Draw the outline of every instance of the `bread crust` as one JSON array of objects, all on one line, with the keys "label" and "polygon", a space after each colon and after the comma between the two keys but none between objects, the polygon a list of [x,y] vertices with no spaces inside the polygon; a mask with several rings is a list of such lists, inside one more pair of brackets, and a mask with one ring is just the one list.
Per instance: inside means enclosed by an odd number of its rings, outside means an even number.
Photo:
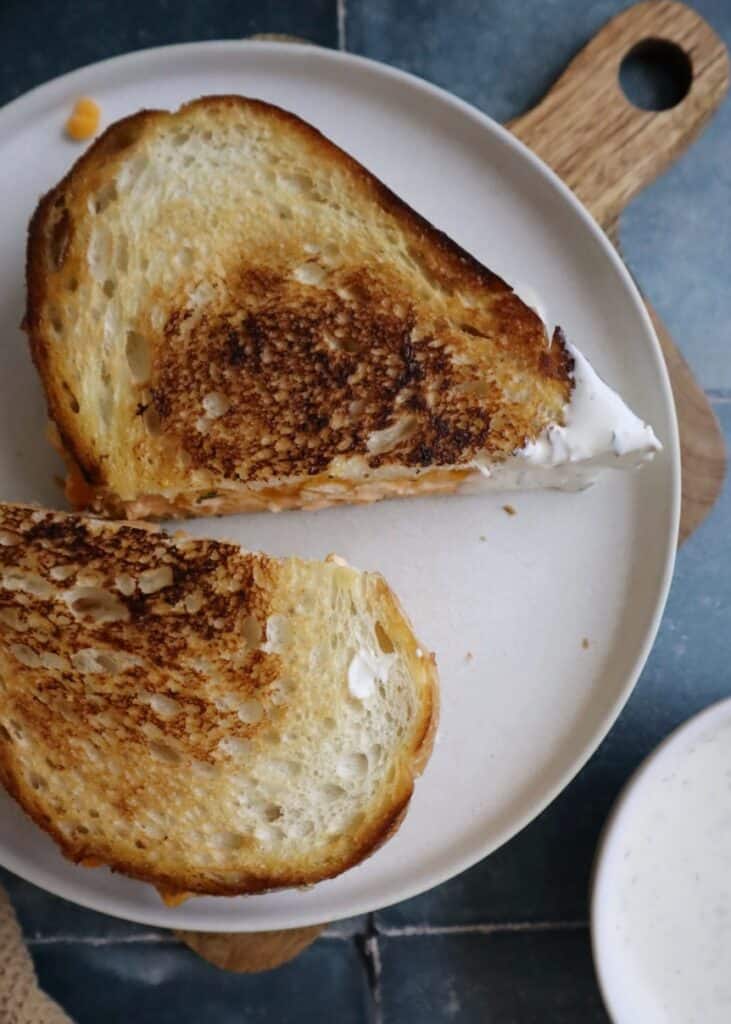
[{"label": "bread crust", "polygon": [[[110,126],[39,205],[30,223],[27,256],[27,304],[24,325],[66,460],[87,487],[71,489],[77,507],[93,507],[109,514],[150,515],[150,503],[175,516],[297,507],[317,508],[336,503],[457,490],[476,472],[472,464],[478,452],[498,462],[560,418],[571,391],[572,361],[559,331],[548,346],[541,322],[506,283],[419,215],[355,160],[297,116],[258,100],[222,96],[200,98],[175,113],[145,110]],[[376,267],[355,257],[332,275],[326,288],[308,288],[292,282],[290,254],[281,266],[245,255],[241,267],[228,266],[225,288],[196,319],[194,345],[184,345],[191,314],[185,290],[165,296],[165,326],[156,342],[155,377],[139,407],[153,409],[162,437],[143,442],[161,469],[147,480],[131,469],[111,471],[93,420],[78,417],[79,401],[56,349],[66,326],[54,325],[54,311],[64,307],[69,276],[87,274],[79,233],[87,230],[88,208],[125,162],[164,132],[197,123],[198,118],[240,119],[245,126],[259,118],[297,144],[308,163],[336,171],[382,230],[401,235],[416,276],[437,299],[420,297],[391,259]],[[196,384],[208,363],[226,366],[230,409],[204,433],[197,430]],[[402,417],[407,425],[405,436],[387,451],[373,450],[371,440]],[[347,346],[332,353],[326,341],[342,329]],[[500,380],[488,382],[495,361],[508,363]],[[508,396],[516,373],[523,398],[516,402]],[[193,472],[207,474],[207,482],[197,487],[189,483]],[[222,504],[205,500],[212,488],[223,491]],[[332,479],[348,486],[332,490]],[[186,464],[175,462],[182,449]],[[261,447],[265,433],[273,442]]]}]

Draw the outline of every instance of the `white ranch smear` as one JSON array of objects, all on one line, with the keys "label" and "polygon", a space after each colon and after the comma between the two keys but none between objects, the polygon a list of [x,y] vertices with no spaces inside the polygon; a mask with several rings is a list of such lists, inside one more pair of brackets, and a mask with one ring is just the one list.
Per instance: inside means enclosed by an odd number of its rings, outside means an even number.
[{"label": "white ranch smear", "polygon": [[[482,479],[467,486],[472,490],[541,487],[579,490],[592,482],[603,468],[631,468],[643,464],[662,448],[651,427],[634,414],[619,395],[603,381],[580,351],[567,341],[566,347],[574,362],[572,395],[564,411],[564,425],[550,424],[536,440],[515,452],[511,458],[496,466],[478,457],[472,465],[481,472]],[[521,285],[513,290],[546,324],[547,345],[551,342],[543,302],[534,289]]]}]

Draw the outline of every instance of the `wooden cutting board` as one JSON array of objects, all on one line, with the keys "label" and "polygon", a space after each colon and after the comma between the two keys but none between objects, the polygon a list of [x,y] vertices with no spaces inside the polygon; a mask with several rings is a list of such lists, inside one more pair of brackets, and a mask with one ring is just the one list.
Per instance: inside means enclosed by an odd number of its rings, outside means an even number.
[{"label": "wooden cutting board", "polygon": [[[509,124],[510,130],[556,171],[573,190],[615,243],[619,215],[630,200],[673,162],[686,149],[725,97],[730,77],[727,48],[707,23],[688,7],[673,0],[646,0],[612,19],[576,57],[538,106]],[[682,471],[682,501],[679,544],[701,524],[720,494],[725,472],[724,436],[705,395],[656,312],[647,304],[670,374],[680,428]],[[280,931],[230,934],[177,931],[177,936],[205,959],[222,968],[243,973],[269,970],[291,959],[312,943],[326,925]],[[640,45],[660,40],[676,45],[690,63],[690,87],[684,99],[671,109],[659,112],[640,110],[627,100],[618,81],[621,61]]]}]

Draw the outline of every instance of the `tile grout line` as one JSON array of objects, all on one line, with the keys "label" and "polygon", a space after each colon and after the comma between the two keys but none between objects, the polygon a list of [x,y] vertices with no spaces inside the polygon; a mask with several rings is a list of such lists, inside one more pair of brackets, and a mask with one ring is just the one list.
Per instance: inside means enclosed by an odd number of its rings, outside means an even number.
[{"label": "tile grout line", "polygon": [[356,945],[364,963],[371,1000],[370,1005],[370,1024],[383,1024],[383,1018],[381,984],[382,961],[380,948],[378,940],[378,932],[375,922],[375,914],[369,913],[367,919],[366,927],[364,932],[355,936]]},{"label": "tile grout line", "polygon": [[[161,933],[142,933],[125,936],[90,936],[64,935],[46,936],[36,935],[25,938],[26,945],[30,948],[55,945],[83,945],[93,947],[99,947],[121,945],[182,945],[181,941],[172,933],[159,932]],[[319,936],[319,940],[342,942],[349,942],[357,936],[357,932],[351,935],[327,931]]]},{"label": "tile grout line", "polygon": [[64,935],[44,936],[36,935],[25,939],[26,943],[30,948],[54,945],[77,944],[96,947],[119,945],[151,945],[155,944],[162,945],[175,944],[180,941],[171,933],[154,932],[134,934],[127,936],[86,936]]},{"label": "tile grout line", "polygon": [[347,17],[346,0],[337,0],[337,23],[338,49],[342,51],[347,50],[346,18]]},{"label": "tile grout line", "polygon": [[381,926],[377,927],[377,934],[389,938],[449,935],[468,935],[472,934],[489,935],[495,934],[557,932],[586,930],[589,926],[588,920],[578,920],[574,921],[516,922],[455,925],[410,925],[398,927]]},{"label": "tile grout line", "polygon": [[[585,920],[563,921],[487,923],[459,925],[432,925],[376,926],[371,914],[364,933],[345,934],[327,930],[320,936],[320,940],[343,942],[355,940],[359,943],[369,976],[369,980],[378,1012],[375,1024],[380,1024],[380,990],[381,954],[378,937],[398,938],[479,934],[483,935],[515,933],[578,931],[588,929],[589,923]],[[170,932],[150,932],[121,936],[88,936],[64,935],[46,936],[36,935],[25,938],[29,947],[75,944],[97,947],[120,945],[176,945],[180,941]]]}]

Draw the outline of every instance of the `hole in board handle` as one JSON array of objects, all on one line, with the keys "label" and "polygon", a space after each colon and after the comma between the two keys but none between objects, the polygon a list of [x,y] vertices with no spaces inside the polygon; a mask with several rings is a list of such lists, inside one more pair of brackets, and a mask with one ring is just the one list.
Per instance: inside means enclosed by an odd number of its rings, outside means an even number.
[{"label": "hole in board handle", "polygon": [[624,93],[629,102],[641,109],[651,111],[667,110],[678,105],[689,93],[693,76],[690,58],[680,46],[670,41],[659,39],[646,39],[635,45],[623,59],[619,72],[619,80]]}]

